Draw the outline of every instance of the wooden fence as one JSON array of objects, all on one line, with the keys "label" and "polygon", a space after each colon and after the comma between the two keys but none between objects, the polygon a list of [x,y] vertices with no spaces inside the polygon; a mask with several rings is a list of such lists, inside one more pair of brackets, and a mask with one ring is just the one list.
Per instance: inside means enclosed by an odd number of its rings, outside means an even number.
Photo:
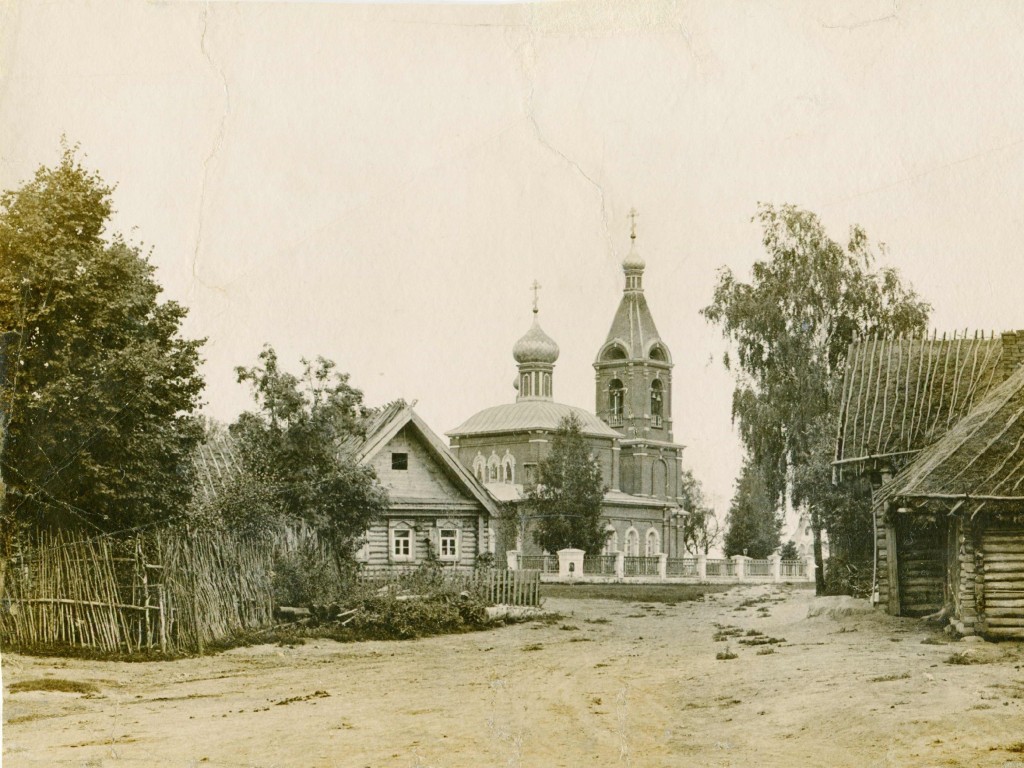
[{"label": "wooden fence", "polygon": [[488,603],[515,606],[540,606],[540,570],[516,570],[487,569],[476,574],[476,587],[484,600]]},{"label": "wooden fence", "polygon": [[172,651],[201,651],[206,644],[244,630],[266,626],[271,621],[273,596],[271,547],[242,541],[223,534],[167,534],[121,540],[104,537],[75,541],[59,533],[43,536],[32,547],[24,547],[8,566],[0,615],[0,638],[6,647],[32,649],[60,646],[85,647],[107,652]]}]

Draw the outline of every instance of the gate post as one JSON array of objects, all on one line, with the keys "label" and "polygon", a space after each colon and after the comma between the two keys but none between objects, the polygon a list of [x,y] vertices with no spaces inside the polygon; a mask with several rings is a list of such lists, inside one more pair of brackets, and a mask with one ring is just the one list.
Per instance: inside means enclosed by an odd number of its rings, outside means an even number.
[{"label": "gate post", "polygon": [[624,578],[624,551],[615,551],[615,563],[614,567],[615,577],[619,579]]},{"label": "gate post", "polygon": [[771,565],[771,574],[773,582],[781,582],[781,555],[778,553],[774,553],[769,558]]},{"label": "gate post", "polygon": [[559,571],[559,577],[565,579],[572,579],[583,575],[583,568],[584,550],[572,548],[567,548],[558,551]]},{"label": "gate post", "polygon": [[734,563],[734,570],[735,576],[738,581],[745,581],[745,561],[747,558],[743,555],[734,555],[732,559]]},{"label": "gate post", "polygon": [[658,566],[658,570],[659,578],[663,580],[667,578],[667,553],[659,553],[658,555],[659,561]]},{"label": "gate post", "polygon": [[707,555],[703,553],[699,553],[697,556],[697,576],[700,582],[707,582]]},{"label": "gate post", "polygon": [[506,553],[507,569],[514,571],[519,570],[519,550],[508,550]]}]

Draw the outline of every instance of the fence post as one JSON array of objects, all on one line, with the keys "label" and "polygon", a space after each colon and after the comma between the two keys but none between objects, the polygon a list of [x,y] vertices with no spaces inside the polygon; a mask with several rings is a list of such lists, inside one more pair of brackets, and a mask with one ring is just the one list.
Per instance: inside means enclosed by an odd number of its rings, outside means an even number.
[{"label": "fence post", "polygon": [[508,570],[515,571],[519,569],[519,550],[508,550],[506,553],[506,561]]},{"label": "fence post", "polygon": [[567,548],[558,551],[559,573],[559,578],[575,578],[583,575],[583,566],[584,550],[572,548]]},{"label": "fence post", "polygon": [[778,553],[774,553],[769,558],[771,565],[771,574],[773,582],[781,582],[781,555]]},{"label": "fence post", "polygon": [[804,557],[805,563],[805,577],[807,581],[815,581],[815,575],[816,565],[813,554],[809,554]]},{"label": "fence post", "polygon": [[620,579],[624,578],[624,552],[620,551],[615,551],[615,563],[614,567],[615,577]]},{"label": "fence post", "polygon": [[698,553],[697,558],[697,576],[700,582],[707,582],[707,555],[704,553]]},{"label": "fence post", "polygon": [[667,553],[659,553],[658,556],[659,560],[658,567],[658,572],[659,578],[663,580],[667,578]]},{"label": "fence post", "polygon": [[738,581],[745,581],[745,562],[747,558],[742,555],[734,555],[732,559],[734,563],[734,570],[735,576]]}]

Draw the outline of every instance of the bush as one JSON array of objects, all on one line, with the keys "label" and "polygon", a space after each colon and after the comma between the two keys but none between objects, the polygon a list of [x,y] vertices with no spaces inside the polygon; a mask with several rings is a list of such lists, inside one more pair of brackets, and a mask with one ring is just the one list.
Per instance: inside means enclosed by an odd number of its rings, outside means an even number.
[{"label": "bush", "polygon": [[273,581],[275,605],[294,606],[305,606],[328,603],[339,600],[342,595],[345,584],[334,564],[312,548],[304,547],[297,550],[279,554],[274,564]]},{"label": "bush", "polygon": [[387,593],[363,599],[357,607],[351,626],[358,634],[376,639],[408,639],[430,635],[459,632],[480,627],[486,622],[486,611],[482,602],[472,596],[454,597],[443,594],[423,596],[398,595]]}]

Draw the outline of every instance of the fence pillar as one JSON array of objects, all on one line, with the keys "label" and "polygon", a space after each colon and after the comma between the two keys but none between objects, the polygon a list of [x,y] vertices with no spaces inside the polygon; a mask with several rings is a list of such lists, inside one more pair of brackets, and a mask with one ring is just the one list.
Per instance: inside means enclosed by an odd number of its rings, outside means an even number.
[{"label": "fence pillar", "polygon": [[813,582],[815,578],[816,563],[813,554],[809,554],[804,557],[805,565],[805,580]]},{"label": "fence pillar", "polygon": [[519,556],[520,554],[518,550],[508,550],[506,553],[507,568],[514,571],[519,569]]},{"label": "fence pillar", "polygon": [[745,578],[745,562],[747,558],[742,555],[734,555],[732,559],[734,563],[734,573],[737,580],[742,582]]},{"label": "fence pillar", "polygon": [[569,548],[558,550],[559,572],[559,578],[573,578],[582,576],[583,570],[584,550]]},{"label": "fence pillar", "polygon": [[624,552],[620,551],[616,551],[615,554],[615,566],[614,564],[615,577],[620,579],[624,578]]},{"label": "fence pillar", "polygon": [[697,558],[697,576],[700,582],[704,582],[707,581],[707,555],[703,553],[698,553]]},{"label": "fence pillar", "polygon": [[663,580],[667,578],[667,557],[668,557],[666,553],[659,553],[658,556],[659,560],[658,567],[658,572],[659,578]]},{"label": "fence pillar", "polygon": [[771,564],[771,574],[773,582],[781,582],[781,554],[775,553],[768,558]]}]

